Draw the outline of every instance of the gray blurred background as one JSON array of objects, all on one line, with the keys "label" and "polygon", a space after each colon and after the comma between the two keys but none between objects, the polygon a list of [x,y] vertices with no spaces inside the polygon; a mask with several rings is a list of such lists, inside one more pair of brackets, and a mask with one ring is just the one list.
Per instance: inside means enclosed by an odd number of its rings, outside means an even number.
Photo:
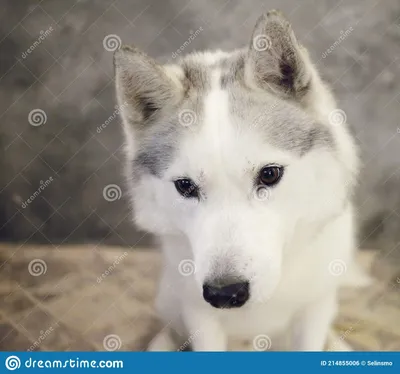
[{"label": "gray blurred background", "polygon": [[[149,236],[135,230],[130,221],[130,210],[122,172],[122,139],[119,119],[115,112],[112,57],[113,40],[121,39],[124,44],[134,44],[162,62],[172,58],[180,47],[186,52],[208,48],[234,48],[248,43],[255,20],[264,11],[275,8],[281,9],[290,20],[299,39],[308,49],[326,80],[330,82],[337,96],[340,108],[344,110],[362,151],[364,168],[359,189],[356,196],[360,226],[360,246],[364,248],[375,247],[394,253],[400,241],[400,59],[400,0],[350,0],[344,1],[322,0],[308,1],[278,0],[274,1],[238,0],[42,0],[1,0],[0,27],[0,241],[49,243],[55,246],[64,243],[102,243],[134,246],[149,244]],[[115,185],[116,197],[104,195],[108,185]]]}]

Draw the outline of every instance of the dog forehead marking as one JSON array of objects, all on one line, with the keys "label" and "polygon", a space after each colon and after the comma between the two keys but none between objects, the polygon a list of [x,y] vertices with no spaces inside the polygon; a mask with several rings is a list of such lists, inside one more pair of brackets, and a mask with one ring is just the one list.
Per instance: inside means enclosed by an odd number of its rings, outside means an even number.
[{"label": "dog forehead marking", "polygon": [[[237,51],[230,54],[217,55],[213,61],[204,59],[202,54],[189,55],[181,64],[182,73],[186,80],[190,80],[190,88],[187,92],[186,103],[180,109],[191,109],[198,115],[195,125],[205,136],[207,148],[211,148],[215,157],[222,157],[223,147],[229,143],[230,135],[238,125],[244,129],[258,133],[264,141],[283,150],[302,156],[316,146],[322,146],[334,148],[334,138],[328,127],[315,123],[300,109],[288,104],[277,96],[270,93],[264,93],[261,101],[258,93],[257,99],[253,100],[254,94],[246,88],[243,76],[244,62],[243,52]],[[145,167],[152,175],[161,175],[163,171],[167,169],[172,160],[181,138],[185,131],[178,123],[160,121],[159,125],[154,126],[152,140],[144,146],[135,161],[135,165]]]},{"label": "dog forehead marking", "polygon": [[[301,156],[318,146],[334,148],[334,138],[328,127],[315,122],[305,114],[303,110],[274,94],[265,92],[262,100],[252,100],[253,94],[246,87],[244,78],[245,56],[242,50],[237,50],[228,55],[222,56],[210,66],[207,66],[209,83],[208,89],[201,93],[210,99],[203,102],[210,115],[204,118],[203,126],[211,126],[218,139],[227,138],[227,134],[231,129],[229,125],[231,119],[236,123],[241,123],[251,131],[259,132],[261,137],[268,143],[281,149]],[[224,114],[221,119],[221,109],[225,109]],[[229,98],[227,104],[225,98]]]},{"label": "dog forehead marking", "polygon": [[230,121],[229,93],[221,88],[220,84],[220,80],[222,72],[220,68],[215,65],[208,70],[208,74],[209,86],[207,90],[200,93],[199,104],[201,111],[201,116],[199,116],[199,123],[191,134],[190,131],[184,138],[183,149],[183,154],[190,154],[197,155],[201,159],[203,163],[216,166],[217,163],[223,169],[226,165],[226,159],[235,143],[231,141],[232,127]]},{"label": "dog forehead marking", "polygon": [[211,72],[211,83],[210,90],[205,94],[204,101],[204,121],[203,125],[206,131],[210,132],[210,141],[214,142],[214,144],[218,145],[223,137],[229,130],[228,124],[229,120],[229,104],[228,91],[221,89],[220,83],[221,70],[217,68]]},{"label": "dog forehead marking", "polygon": [[316,147],[325,147],[331,149],[335,149],[333,135],[329,128],[323,124],[316,122],[310,117],[300,108],[295,105],[270,94],[263,95],[262,100],[241,86],[235,84],[227,88],[229,91],[229,99],[232,116],[238,119],[234,122],[240,123],[242,127],[246,128],[259,134],[260,138],[269,144],[280,149],[297,155],[302,156]]}]

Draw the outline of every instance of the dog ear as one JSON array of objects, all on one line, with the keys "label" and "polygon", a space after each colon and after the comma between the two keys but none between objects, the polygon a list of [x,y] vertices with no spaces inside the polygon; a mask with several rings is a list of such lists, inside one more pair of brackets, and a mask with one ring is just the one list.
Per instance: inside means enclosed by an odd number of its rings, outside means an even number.
[{"label": "dog ear", "polygon": [[294,96],[298,98],[302,97],[307,92],[310,85],[311,77],[311,70],[309,67],[310,62],[306,50],[299,45],[289,23],[280,12],[274,10],[262,15],[257,21],[253,33],[248,58],[246,62],[246,75],[249,80],[255,83],[258,87],[276,92],[285,96]]},{"label": "dog ear", "polygon": [[151,58],[137,49],[128,46],[124,46],[114,53],[114,61],[117,98],[125,125],[142,128],[152,121],[159,111],[169,105],[179,95],[179,82],[166,72],[163,66],[159,65]]}]

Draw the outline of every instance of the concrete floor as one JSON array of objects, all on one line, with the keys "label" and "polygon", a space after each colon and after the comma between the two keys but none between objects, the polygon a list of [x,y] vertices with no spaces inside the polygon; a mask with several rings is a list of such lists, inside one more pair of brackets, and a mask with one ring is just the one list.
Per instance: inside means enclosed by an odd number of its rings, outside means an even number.
[{"label": "concrete floor", "polygon": [[[156,319],[152,306],[155,289],[155,282],[160,266],[160,256],[156,251],[138,250],[126,252],[124,248],[114,247],[98,248],[94,246],[61,247],[57,249],[25,245],[21,250],[16,246],[0,246],[0,350],[63,350],[142,350],[155,332],[162,327]],[[339,339],[343,339],[358,350],[400,351],[400,270],[375,251],[362,251],[359,257],[361,263],[375,278],[374,285],[362,290],[347,289],[341,291],[340,311],[334,327]],[[330,340],[329,349],[335,349],[336,340]]]}]

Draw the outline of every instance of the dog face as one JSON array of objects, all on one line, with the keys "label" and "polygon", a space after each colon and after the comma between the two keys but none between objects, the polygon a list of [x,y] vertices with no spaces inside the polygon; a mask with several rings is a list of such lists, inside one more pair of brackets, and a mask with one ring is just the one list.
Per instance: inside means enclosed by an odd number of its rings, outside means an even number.
[{"label": "dog face", "polygon": [[[127,145],[127,168],[136,221],[143,228],[155,234],[179,238],[191,251],[196,267],[196,279],[200,287],[227,290],[233,284],[245,285],[250,303],[262,301],[270,297],[280,281],[282,265],[287,254],[308,241],[331,219],[343,209],[354,181],[356,161],[351,150],[352,144],[344,124],[333,126],[325,117],[334,107],[334,103],[304,51],[298,44],[287,22],[277,12],[270,12],[257,22],[249,48],[229,53],[218,52],[189,55],[176,65],[159,65],[139,51],[126,47],[116,53],[115,62],[118,101],[121,105]],[[219,302],[206,300],[215,306],[221,307]],[[234,306],[241,306],[243,302],[239,301]]]}]

